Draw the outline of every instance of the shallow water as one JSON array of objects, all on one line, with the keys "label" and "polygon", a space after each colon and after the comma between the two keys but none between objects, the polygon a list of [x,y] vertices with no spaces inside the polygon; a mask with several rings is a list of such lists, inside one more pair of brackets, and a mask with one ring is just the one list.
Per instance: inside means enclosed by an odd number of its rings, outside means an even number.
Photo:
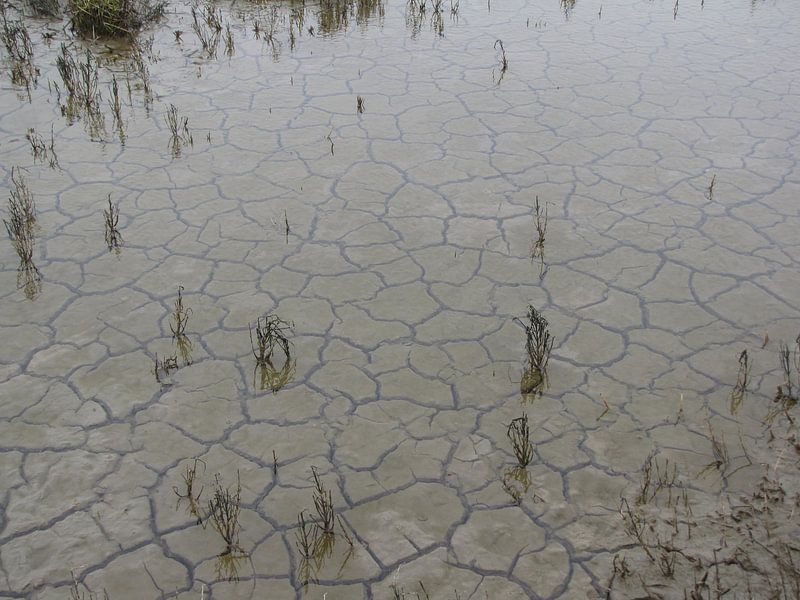
[{"label": "shallow water", "polygon": [[[781,1],[466,2],[414,14],[413,7],[390,1],[336,14],[308,4],[221,4],[236,44],[229,56],[222,39],[214,57],[201,49],[188,4],[171,3],[161,24],[142,33],[152,102],[125,48],[96,43],[104,128],[61,114],[66,92],[54,63],[64,40],[78,57],[85,46],[54,21],[28,19],[39,76],[29,94],[10,83],[5,63],[0,94],[0,168],[10,191],[12,167],[19,167],[37,202],[34,261],[42,279],[20,277],[11,241],[0,242],[0,494],[0,597],[66,598],[72,577],[112,598],[388,598],[425,591],[432,598],[590,598],[605,595],[615,554],[637,554],[619,516],[620,497],[637,494],[642,463],[653,449],[676,465],[698,523],[695,540],[705,551],[721,543],[717,528],[702,517],[755,488],[767,463],[796,483],[796,454],[767,443],[765,419],[782,376],[778,362],[779,340],[792,343],[800,329],[798,130],[800,126],[799,6]],[[203,529],[177,495],[196,457],[200,513],[205,513],[217,472],[226,487],[241,482],[238,584],[218,558],[227,546],[210,524]],[[305,566],[296,541],[298,512],[313,511],[314,466],[353,545],[337,526],[333,547]],[[294,324],[290,363],[274,394],[251,350],[250,325],[267,312]],[[542,397],[521,397],[525,335],[517,321],[532,303],[547,319],[555,341]],[[525,412],[530,420],[535,457],[527,470],[517,470],[505,427]],[[735,415],[729,401],[743,348],[752,361],[748,393]],[[32,127],[49,142],[50,127],[60,168],[35,160],[25,134]],[[109,250],[103,233],[108,194],[120,212],[121,247]],[[181,285],[189,351],[182,356],[169,327]],[[686,569],[645,591],[682,599],[693,573]],[[165,117],[171,103],[187,121],[188,135],[172,145]],[[536,196],[548,215],[543,257],[534,257]],[[111,74],[121,82],[123,136],[109,109]],[[711,442],[727,439],[730,463],[720,466]],[[174,355],[179,369],[154,374],[154,362]],[[785,417],[777,417],[778,439],[791,438]]]}]

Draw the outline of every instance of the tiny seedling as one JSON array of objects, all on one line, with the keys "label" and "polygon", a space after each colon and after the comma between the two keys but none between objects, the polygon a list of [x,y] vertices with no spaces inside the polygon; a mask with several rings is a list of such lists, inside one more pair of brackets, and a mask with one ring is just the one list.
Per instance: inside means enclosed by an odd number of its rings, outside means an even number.
[{"label": "tiny seedling", "polygon": [[527,414],[523,413],[521,417],[513,419],[507,427],[507,436],[510,442],[519,467],[526,467],[531,463],[534,454],[533,450],[533,446],[530,439],[530,432]]},{"label": "tiny seedling", "polygon": [[109,250],[119,254],[123,241],[121,234],[118,229],[120,212],[119,207],[112,204],[110,192],[107,197],[108,209],[103,211],[105,223],[105,240]]}]

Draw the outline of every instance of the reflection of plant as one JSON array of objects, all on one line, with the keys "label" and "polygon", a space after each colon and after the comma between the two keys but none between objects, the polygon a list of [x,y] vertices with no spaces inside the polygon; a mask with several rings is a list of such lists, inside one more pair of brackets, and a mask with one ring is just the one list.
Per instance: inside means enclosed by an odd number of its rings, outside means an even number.
[{"label": "reflection of plant", "polygon": [[296,361],[292,359],[284,361],[283,365],[279,370],[270,365],[256,365],[256,371],[259,375],[259,385],[261,390],[270,390],[275,394],[292,380],[296,371]]}]

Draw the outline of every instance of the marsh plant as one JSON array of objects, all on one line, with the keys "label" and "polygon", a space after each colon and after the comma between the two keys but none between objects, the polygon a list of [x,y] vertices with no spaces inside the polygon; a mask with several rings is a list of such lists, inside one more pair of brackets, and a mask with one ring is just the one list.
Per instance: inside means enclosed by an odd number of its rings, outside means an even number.
[{"label": "marsh plant", "polygon": [[170,104],[165,116],[165,120],[170,132],[169,146],[173,157],[176,158],[180,157],[182,149],[186,146],[193,146],[193,139],[188,127],[188,117],[183,116],[179,116],[177,108],[174,104]]},{"label": "marsh plant", "polygon": [[547,368],[554,340],[550,333],[548,321],[534,306],[528,305],[527,321],[518,318],[514,319],[524,328],[526,335],[526,362],[520,384],[521,392],[524,396],[530,394],[539,395],[547,387]]},{"label": "marsh plant", "polygon": [[334,510],[331,491],[326,488],[315,467],[311,467],[314,484],[312,495],[315,514],[307,514],[304,510],[298,514],[297,527],[295,534],[295,544],[300,558],[299,569],[299,578],[305,587],[312,578],[313,573],[318,572],[324,565],[325,560],[331,557],[336,543],[336,533],[335,529],[337,524],[349,547],[339,569],[340,573],[352,555],[354,548],[354,543],[341,518],[336,515]]},{"label": "marsh plant", "polygon": [[107,197],[107,204],[108,208],[103,210],[105,227],[105,240],[109,251],[112,251],[119,255],[123,240],[118,228],[119,224],[119,219],[120,213],[118,205],[113,205],[110,192]]},{"label": "marsh plant", "polygon": [[85,59],[78,60],[70,51],[67,45],[62,42],[59,56],[56,59],[56,65],[67,97],[63,103],[58,85],[55,86],[58,101],[62,114],[67,120],[70,125],[77,120],[84,119],[87,131],[92,139],[101,140],[105,133],[105,122],[101,107],[102,98],[99,88],[98,62],[93,53],[87,48],[84,55]]},{"label": "marsh plant", "polygon": [[739,355],[738,360],[738,367],[737,380],[730,394],[730,410],[732,414],[736,413],[746,397],[751,367],[748,353],[745,348]]},{"label": "marsh plant", "polygon": [[184,482],[183,491],[180,491],[177,486],[173,486],[173,490],[177,497],[176,510],[180,508],[181,503],[185,500],[187,501],[187,510],[191,516],[195,518],[198,525],[203,525],[203,519],[199,502],[204,489],[202,486],[198,492],[196,489],[196,483],[198,472],[198,464],[202,465],[204,473],[206,468],[206,463],[200,459],[195,458],[191,466],[187,466],[185,470],[182,474],[183,484]]},{"label": "marsh plant", "polygon": [[511,421],[507,427],[507,436],[510,442],[519,467],[526,467],[532,462],[534,454],[533,446],[530,437],[530,430],[527,414],[523,413],[521,417],[516,418]]},{"label": "marsh plant", "polygon": [[165,2],[148,0],[68,0],[68,9],[71,16],[71,26],[80,35],[91,38],[102,37],[129,37],[145,26],[157,20],[164,14]]}]

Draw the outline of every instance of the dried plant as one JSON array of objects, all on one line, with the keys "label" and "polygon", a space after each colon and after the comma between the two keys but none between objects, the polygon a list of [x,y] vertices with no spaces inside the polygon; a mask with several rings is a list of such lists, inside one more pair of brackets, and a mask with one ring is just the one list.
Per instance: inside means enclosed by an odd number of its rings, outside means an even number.
[{"label": "dried plant", "polygon": [[204,5],[195,4],[191,7],[192,21],[192,28],[200,41],[204,54],[210,58],[216,56],[217,49],[223,28],[221,11],[217,9],[212,1],[207,1]]},{"label": "dried plant", "polygon": [[739,408],[746,397],[751,367],[747,350],[743,349],[738,358],[738,364],[739,364],[736,384],[730,394],[730,412],[735,415]]},{"label": "dried plant", "polygon": [[269,364],[256,365],[254,376],[254,387],[256,374],[258,375],[258,386],[261,391],[269,390],[276,393],[292,381],[296,372],[296,360],[292,359],[288,359],[283,362],[282,368],[277,368]]},{"label": "dried plant", "polygon": [[357,95],[357,113],[359,114],[363,114],[365,109],[365,105],[363,97],[359,95],[358,97]]},{"label": "dried plant", "polygon": [[[72,583],[69,590],[70,596],[70,600],[99,600],[97,593],[92,592],[90,589],[83,584],[79,583],[73,571],[71,573]],[[109,600],[108,592],[104,589],[103,594],[103,600]]]},{"label": "dried plant", "polygon": [[522,395],[533,394],[539,394],[547,387],[547,367],[554,340],[550,333],[548,321],[533,306],[529,304],[527,319],[527,323],[518,318],[513,319],[525,329],[526,335],[526,363],[520,385]]},{"label": "dried plant", "polygon": [[711,443],[713,460],[701,470],[698,476],[702,476],[710,470],[717,469],[720,473],[724,475],[730,464],[730,457],[727,446],[725,442],[724,435],[717,436],[709,420],[707,420],[707,426]]},{"label": "dried plant", "polygon": [[8,203],[9,220],[3,219],[4,224],[12,244],[20,260],[17,272],[17,288],[23,290],[27,298],[31,300],[35,298],[41,290],[41,275],[34,262],[36,213],[34,199],[22,175],[17,168],[12,168],[11,178],[13,186]]},{"label": "dried plant", "polygon": [[641,479],[639,489],[635,498],[635,504],[640,505],[649,503],[657,498],[659,493],[664,490],[669,490],[668,506],[671,506],[674,500],[672,490],[676,487],[677,473],[677,467],[674,463],[670,463],[668,457],[660,463],[657,458],[657,451],[653,450],[648,456],[641,469]]},{"label": "dried plant", "polygon": [[772,402],[777,406],[768,413],[765,422],[772,423],[778,415],[783,414],[791,421],[793,420],[788,411],[798,403],[798,395],[800,388],[800,335],[795,340],[796,346],[794,352],[789,349],[788,345],[781,341],[779,345],[779,363],[784,379],[784,383],[778,386]]},{"label": "dried plant", "polygon": [[183,285],[179,285],[178,290],[178,296],[175,302],[173,313],[170,318],[169,326],[172,333],[173,338],[177,338],[185,336],[185,332],[189,317],[193,309],[184,307],[182,293],[184,289]]},{"label": "dried plant", "polygon": [[105,224],[105,240],[109,250],[119,254],[123,241],[121,234],[118,229],[120,212],[119,207],[112,204],[110,192],[107,197],[108,209],[103,211]]},{"label": "dried plant", "polygon": [[30,88],[36,84],[39,73],[33,62],[33,46],[28,32],[23,21],[19,20],[12,21],[7,18],[5,1],[0,6],[0,19],[2,19],[2,27],[0,35],[7,54],[11,80],[12,84],[22,87],[26,90],[28,101],[32,100]]},{"label": "dried plant", "polygon": [[507,427],[507,436],[511,443],[513,452],[517,460],[518,466],[525,467],[531,463],[534,454],[531,440],[527,414],[523,413],[521,417],[513,419]]},{"label": "dried plant", "polygon": [[229,23],[226,23],[224,36],[225,48],[226,55],[230,57],[234,54],[235,50],[234,37]]},{"label": "dried plant", "polygon": [[110,93],[110,97],[109,104],[112,112],[114,129],[118,132],[120,143],[124,144],[126,137],[124,129],[124,125],[121,110],[122,112],[122,106],[121,97],[117,80],[115,75],[112,75],[112,80],[109,91]]}]

